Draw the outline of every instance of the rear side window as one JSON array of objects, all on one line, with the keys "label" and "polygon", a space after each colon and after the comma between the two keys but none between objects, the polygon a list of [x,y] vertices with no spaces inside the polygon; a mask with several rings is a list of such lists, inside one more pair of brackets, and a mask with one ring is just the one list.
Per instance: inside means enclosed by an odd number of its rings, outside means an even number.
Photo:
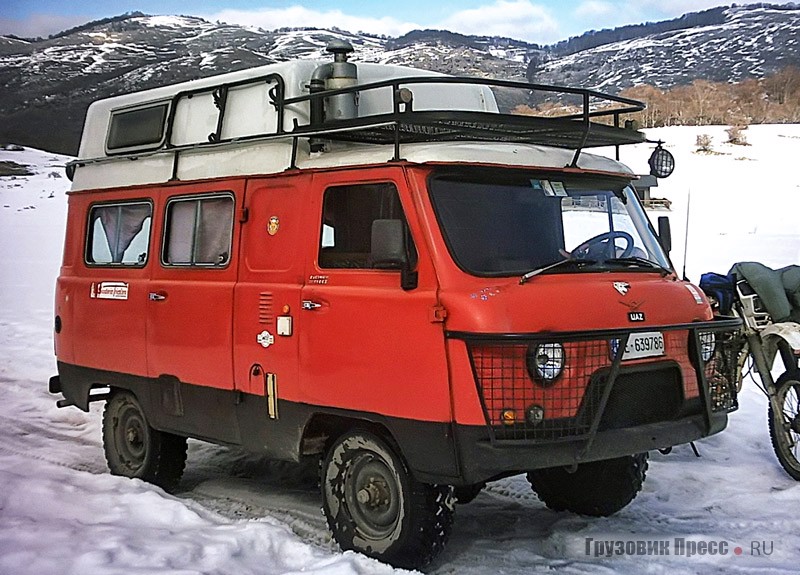
[{"label": "rear side window", "polygon": [[106,148],[109,153],[115,152],[120,153],[130,151],[154,149],[159,148],[164,139],[166,122],[169,106],[168,101],[133,109],[112,112]]},{"label": "rear side window", "polygon": [[86,252],[86,260],[87,264],[107,265],[143,266],[146,262],[149,251],[150,231],[152,216],[152,206],[147,202],[95,205],[90,211]]},{"label": "rear side window", "polygon": [[167,212],[163,259],[164,265],[191,266],[226,266],[230,259],[231,242],[233,225],[234,201],[232,196],[222,196],[185,198],[169,201],[167,208]]}]

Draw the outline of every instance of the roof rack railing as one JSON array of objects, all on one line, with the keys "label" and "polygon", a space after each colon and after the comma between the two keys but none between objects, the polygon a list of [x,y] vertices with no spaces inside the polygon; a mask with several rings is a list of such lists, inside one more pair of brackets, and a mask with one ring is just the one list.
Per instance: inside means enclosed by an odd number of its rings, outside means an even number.
[{"label": "roof rack railing", "polygon": [[[400,160],[400,147],[402,143],[464,140],[475,141],[483,140],[541,144],[576,150],[570,166],[576,167],[582,150],[588,147],[617,146],[647,141],[643,133],[620,125],[620,116],[645,110],[645,104],[640,101],[586,89],[482,78],[442,76],[423,76],[398,78],[308,94],[275,102],[278,113],[286,106],[308,102],[310,106],[328,97],[392,88],[392,112],[303,124],[295,123],[290,132],[295,139],[295,149],[299,137],[322,138],[332,140],[395,145],[394,160]],[[466,85],[505,88],[544,93],[561,97],[572,96],[580,98],[580,113],[569,110],[557,115],[526,115],[470,110],[436,109],[414,110],[413,86],[422,85]],[[612,118],[612,125],[592,121],[603,118]]]},{"label": "roof rack railing", "polygon": [[[573,119],[640,112],[645,109],[646,105],[640,101],[588,89],[485,78],[454,76],[414,76],[393,78],[388,80],[362,84],[334,90],[327,90],[283,100],[284,105],[308,101],[318,98],[326,98],[330,96],[356,92],[360,92],[387,87],[395,87],[395,105],[400,104],[397,100],[398,92],[401,85],[425,84],[439,84],[482,85],[490,87],[512,88],[530,91],[536,91],[556,94],[581,96],[584,100],[583,112],[579,114],[567,114],[557,117]],[[624,105],[624,108],[591,111],[587,102],[587,98],[592,98]]]}]

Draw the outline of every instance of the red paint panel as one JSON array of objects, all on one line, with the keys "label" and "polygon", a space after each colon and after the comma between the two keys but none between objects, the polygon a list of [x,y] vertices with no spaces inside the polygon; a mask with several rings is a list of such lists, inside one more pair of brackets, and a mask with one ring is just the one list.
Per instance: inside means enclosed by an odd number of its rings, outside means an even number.
[{"label": "red paint panel", "polygon": [[[69,212],[70,224],[67,234],[64,259],[56,295],[56,312],[62,318],[62,332],[56,339],[59,359],[98,369],[120,371],[140,375],[146,375],[145,316],[149,273],[147,267],[139,267],[112,265],[90,265],[85,262],[85,246],[89,214],[92,205],[108,205],[140,200],[144,197],[141,192],[110,191],[91,195],[79,194],[70,196]],[[152,260],[152,229],[151,225],[150,256]]]},{"label": "red paint panel", "polygon": [[[248,212],[248,221],[242,227],[242,237],[239,280],[235,290],[234,317],[234,370],[237,389],[259,395],[265,395],[265,373],[276,374],[279,398],[298,400],[298,376],[299,370],[298,341],[303,319],[300,300],[306,257],[310,257],[316,226],[308,217],[308,187],[310,176],[303,175],[289,178],[275,178],[252,180],[248,182],[245,202]],[[292,325],[290,335],[277,333],[281,315]]]},{"label": "red paint panel", "polygon": [[[302,312],[302,329],[300,344],[302,400],[311,403],[427,421],[451,421],[451,411],[443,325],[431,321],[433,309],[437,304],[437,284],[425,241],[413,208],[415,200],[406,186],[402,168],[394,167],[314,175],[312,210],[321,224],[322,196],[328,186],[392,182],[396,188],[418,252],[419,285],[408,292],[401,289],[400,271],[372,269],[342,269],[321,267],[315,258],[307,270],[303,299],[319,306]],[[316,246],[320,245],[320,224],[314,236]]]},{"label": "red paint panel", "polygon": [[[239,239],[239,215],[244,188],[243,179],[223,182],[209,182],[161,188],[157,193],[160,217],[155,224],[161,246],[167,223],[163,216],[169,201],[184,198],[200,198],[229,193],[234,197],[232,236],[228,262],[218,266],[164,265],[164,254],[158,254],[154,263],[148,293],[154,296],[147,301],[147,329],[148,375],[155,378],[164,375],[174,376],[182,382],[225,389],[234,389],[232,349],[233,343],[233,297],[237,274]],[[169,246],[169,237],[165,241]]]}]

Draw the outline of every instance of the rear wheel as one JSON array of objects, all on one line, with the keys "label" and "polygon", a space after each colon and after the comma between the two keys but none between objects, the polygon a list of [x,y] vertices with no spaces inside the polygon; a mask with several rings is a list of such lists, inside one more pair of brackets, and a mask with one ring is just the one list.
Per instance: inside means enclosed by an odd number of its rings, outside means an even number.
[{"label": "rear wheel", "polygon": [[775,413],[770,402],[768,413],[769,429],[773,447],[779,462],[788,474],[796,480],[800,481],[800,378],[797,372],[787,372],[776,381],[776,391],[777,401],[781,408],[781,412]]},{"label": "rear wheel", "polygon": [[427,565],[441,552],[449,536],[453,518],[452,487],[422,484],[413,478],[404,462],[388,442],[368,431],[351,431],[338,438],[328,451],[322,464],[321,485],[324,510],[330,530],[343,550],[354,550],[401,568],[414,569]]},{"label": "rear wheel", "polygon": [[112,474],[141,479],[157,485],[169,491],[176,487],[182,475],[186,461],[187,445],[186,438],[155,430],[149,425],[143,409],[135,396],[128,392],[116,392],[107,402],[103,417],[103,441],[106,460]]},{"label": "rear wheel", "polygon": [[528,480],[540,499],[550,508],[557,511],[565,510],[587,516],[608,516],[622,509],[632,501],[641,489],[646,475],[648,453],[579,464],[574,471],[564,467],[547,468],[532,471],[527,474]]}]

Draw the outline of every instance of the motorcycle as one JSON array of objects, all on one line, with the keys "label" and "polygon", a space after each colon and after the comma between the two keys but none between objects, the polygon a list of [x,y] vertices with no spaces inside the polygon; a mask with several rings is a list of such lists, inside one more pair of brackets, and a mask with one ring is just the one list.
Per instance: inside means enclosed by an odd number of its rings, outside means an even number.
[{"label": "motorcycle", "polygon": [[[735,351],[733,355],[738,363],[736,389],[740,391],[746,375],[753,374],[753,380],[769,400],[768,411],[768,424],[773,449],[782,467],[795,480],[800,481],[800,362],[800,309],[796,304],[800,295],[793,295],[800,285],[800,266],[792,266],[778,270],[772,270],[761,264],[746,262],[734,265],[727,277],[716,274],[703,274],[700,284],[718,314],[738,316],[743,322],[742,330],[724,344]],[[785,371],[776,379],[772,377],[772,368],[778,355]]]}]

